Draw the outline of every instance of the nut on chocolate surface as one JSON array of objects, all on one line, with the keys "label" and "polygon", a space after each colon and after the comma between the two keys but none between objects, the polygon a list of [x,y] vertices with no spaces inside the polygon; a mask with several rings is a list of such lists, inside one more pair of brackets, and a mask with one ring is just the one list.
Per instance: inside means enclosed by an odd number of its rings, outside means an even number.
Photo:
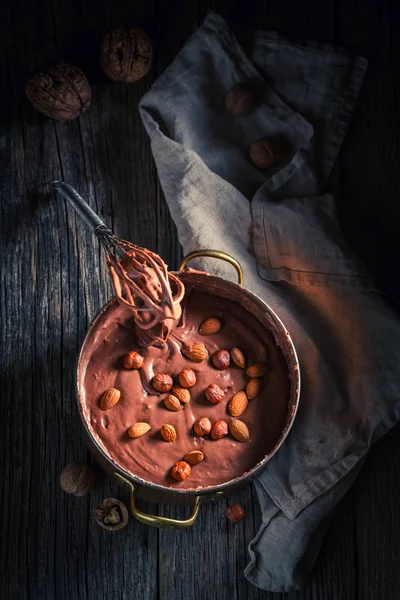
[{"label": "nut on chocolate surface", "polygon": [[91,103],[91,87],[84,73],[71,64],[60,62],[54,67],[43,72],[37,73],[30,78],[25,87],[25,91],[28,98],[32,105],[40,112],[51,118],[59,120],[70,120],[74,119],[87,110]]},{"label": "nut on chocolate surface", "polygon": [[106,75],[111,79],[115,81],[136,82],[148,73],[151,66],[153,53],[151,39],[138,27],[118,27],[106,33],[101,42],[100,55],[100,64]]},{"label": "nut on chocolate surface", "polygon": [[91,467],[83,461],[73,461],[64,468],[60,475],[60,484],[62,488],[66,493],[79,497],[87,495],[93,488],[95,484],[95,476]]},{"label": "nut on chocolate surface", "polygon": [[121,529],[127,525],[129,517],[127,508],[122,502],[114,498],[108,498],[103,500],[97,508],[96,507],[95,516],[96,522],[105,529],[113,531]]},{"label": "nut on chocolate surface", "polygon": [[225,106],[228,113],[237,117],[244,116],[252,111],[259,103],[259,98],[254,89],[254,86],[249,82],[243,82],[235,85],[229,90],[225,97]]}]

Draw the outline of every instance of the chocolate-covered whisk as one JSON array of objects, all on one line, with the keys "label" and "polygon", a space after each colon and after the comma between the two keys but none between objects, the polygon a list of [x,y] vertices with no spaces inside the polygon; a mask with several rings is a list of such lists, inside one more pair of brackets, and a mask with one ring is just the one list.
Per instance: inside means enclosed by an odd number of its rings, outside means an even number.
[{"label": "chocolate-covered whisk", "polygon": [[57,181],[52,184],[84,220],[99,240],[107,253],[107,261],[116,295],[119,301],[129,307],[133,312],[139,340],[143,345],[150,345],[165,342],[172,328],[181,316],[181,310],[180,303],[184,295],[184,286],[178,277],[168,271],[167,266],[157,254],[119,238],[108,228],[73,187],[63,181]]}]

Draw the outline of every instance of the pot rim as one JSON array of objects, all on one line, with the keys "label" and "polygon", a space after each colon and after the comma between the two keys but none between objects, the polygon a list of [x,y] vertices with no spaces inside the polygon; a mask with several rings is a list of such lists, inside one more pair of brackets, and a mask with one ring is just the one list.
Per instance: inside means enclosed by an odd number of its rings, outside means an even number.
[{"label": "pot rim", "polygon": [[[288,331],[280,318],[270,306],[258,296],[246,288],[239,284],[205,272],[195,271],[190,269],[173,273],[178,276],[195,274],[197,278],[201,275],[211,279],[216,283],[223,282],[241,290],[245,290],[247,297],[268,312],[278,329],[284,334],[285,342],[290,350],[282,351],[282,345],[271,330],[273,336],[283,355],[289,371],[290,389],[286,421],[277,442],[271,451],[252,468],[241,475],[221,484],[199,488],[188,488],[182,489],[165,486],[143,479],[124,469],[109,456],[102,447],[89,427],[83,413],[83,397],[80,390],[81,364],[85,347],[92,333],[96,328],[96,324],[111,307],[119,301],[114,295],[99,311],[91,322],[84,336],[76,362],[76,375],[75,382],[76,396],[80,417],[87,434],[97,450],[108,463],[118,472],[135,484],[151,488],[157,491],[181,495],[191,495],[196,496],[221,493],[228,488],[245,483],[257,477],[280,448],[286,439],[293,425],[299,405],[301,383],[300,368],[297,354],[294,344]],[[293,364],[289,364],[291,358]]]}]

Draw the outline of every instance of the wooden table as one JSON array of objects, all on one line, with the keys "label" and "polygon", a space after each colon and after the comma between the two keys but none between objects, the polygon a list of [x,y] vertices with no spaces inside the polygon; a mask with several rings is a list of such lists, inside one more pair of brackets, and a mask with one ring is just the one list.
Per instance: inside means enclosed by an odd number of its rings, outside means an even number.
[{"label": "wooden table", "polygon": [[[132,520],[122,532],[111,534],[97,526],[92,515],[100,499],[114,495],[128,499],[117,483],[100,475],[96,490],[87,498],[68,497],[58,486],[59,472],[73,458],[92,460],[85,444],[74,395],[74,366],[80,342],[92,317],[112,294],[102,255],[88,230],[53,192],[46,193],[44,184],[59,177],[73,184],[119,235],[157,251],[175,268],[182,252],[159,185],[148,141],[137,110],[138,101],[212,7],[233,24],[272,28],[291,35],[336,43],[368,57],[371,62],[354,118],[327,189],[337,195],[341,222],[347,237],[377,277],[394,307],[399,308],[400,133],[400,24],[396,0],[324,0],[264,2],[212,0],[126,3],[122,0],[12,0],[3,5],[1,20],[1,229],[1,406],[0,517],[1,522],[0,597],[4,600],[110,600],[129,599],[248,600],[287,597],[257,590],[244,579],[243,570],[248,561],[247,546],[260,525],[255,494],[250,486],[232,498],[246,508],[246,519],[234,527],[225,520],[226,500],[202,508],[196,527],[182,533],[148,528]],[[287,598],[307,600],[390,600],[400,598],[400,444],[398,427],[373,449],[357,482],[336,510],[314,572],[306,589]],[[93,85],[93,106],[81,119],[67,123],[56,122],[39,115],[24,97],[24,81],[32,72],[59,59],[69,59],[85,70]],[[115,84],[105,78],[97,64],[100,35],[111,26],[128,21],[144,25],[155,41],[155,59],[151,74],[135,85]],[[144,505],[146,509],[181,518],[186,511]]]}]

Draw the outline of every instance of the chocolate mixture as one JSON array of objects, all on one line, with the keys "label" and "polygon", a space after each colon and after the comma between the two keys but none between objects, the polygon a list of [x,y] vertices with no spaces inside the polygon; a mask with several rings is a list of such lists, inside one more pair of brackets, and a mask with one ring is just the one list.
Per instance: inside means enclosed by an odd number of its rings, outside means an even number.
[{"label": "chocolate mixture", "polygon": [[[182,314],[178,324],[177,312],[167,315],[173,324],[156,337],[158,344],[144,348],[138,344],[138,324],[129,305],[115,303],[103,314],[94,333],[86,345],[81,364],[84,371],[84,389],[81,400],[83,414],[91,432],[108,455],[126,471],[146,480],[166,486],[189,489],[217,485],[242,475],[256,465],[274,447],[284,426],[289,398],[289,381],[286,363],[272,336],[262,327],[257,319],[236,303],[192,289],[187,291],[182,304]],[[248,365],[255,363],[268,363],[268,373],[263,379],[264,386],[259,396],[249,401],[247,408],[240,418],[249,428],[251,440],[242,444],[230,435],[215,441],[208,435],[199,438],[193,431],[193,423],[201,417],[208,417],[212,423],[220,419],[231,420],[227,408],[229,400],[235,393],[245,389],[248,378],[245,372],[232,362],[228,369],[218,371],[209,359],[200,363],[192,362],[181,353],[182,346],[195,342],[202,342],[206,347],[210,356],[219,349],[239,348],[244,353]],[[184,369],[193,369],[197,377],[196,385],[190,389],[191,400],[175,413],[167,409],[163,401],[167,394],[155,391],[151,384],[152,377],[159,373],[170,374],[177,382],[177,375]],[[180,483],[171,477],[171,467],[191,450],[201,450],[205,457],[202,462],[192,467],[190,476]],[[103,392],[113,386],[122,392],[119,402],[111,410],[101,411],[99,403]],[[223,324],[221,331],[209,336],[200,335],[199,326],[208,317],[221,317]],[[125,370],[122,357],[132,350],[139,352],[145,359],[142,368],[135,370]],[[218,405],[211,404],[205,397],[204,389],[214,382],[225,392],[225,399]],[[150,431],[138,439],[131,439],[127,432],[135,422],[147,422],[151,427]],[[177,433],[177,441],[169,443],[162,438],[159,430],[166,424],[173,425]],[[180,291],[177,287],[175,297],[179,297]],[[151,320],[147,317],[145,327]]]}]

